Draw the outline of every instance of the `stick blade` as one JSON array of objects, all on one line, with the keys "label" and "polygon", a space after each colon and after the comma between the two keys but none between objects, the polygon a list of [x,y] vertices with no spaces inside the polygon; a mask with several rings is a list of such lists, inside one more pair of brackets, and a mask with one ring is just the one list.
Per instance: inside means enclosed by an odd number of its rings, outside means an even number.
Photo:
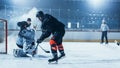
[{"label": "stick blade", "polygon": [[46,53],[50,53],[50,51],[45,51]]}]

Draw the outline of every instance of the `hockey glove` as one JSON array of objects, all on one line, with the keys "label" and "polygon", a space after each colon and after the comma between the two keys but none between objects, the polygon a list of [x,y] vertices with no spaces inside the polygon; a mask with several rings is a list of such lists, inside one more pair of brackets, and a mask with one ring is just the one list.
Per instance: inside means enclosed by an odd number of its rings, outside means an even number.
[{"label": "hockey glove", "polygon": [[37,39],[37,42],[38,44],[42,42],[42,40],[41,39]]}]

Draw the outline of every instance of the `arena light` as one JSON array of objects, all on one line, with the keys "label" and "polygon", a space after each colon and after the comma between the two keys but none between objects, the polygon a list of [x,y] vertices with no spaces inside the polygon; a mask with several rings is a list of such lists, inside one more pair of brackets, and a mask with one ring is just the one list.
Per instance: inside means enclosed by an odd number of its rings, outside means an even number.
[{"label": "arena light", "polygon": [[28,3],[26,2],[30,0],[12,0],[13,4],[23,6],[21,5],[26,5]]},{"label": "arena light", "polygon": [[104,4],[104,0],[87,0],[90,5],[91,6],[95,8],[98,8],[103,6]]}]

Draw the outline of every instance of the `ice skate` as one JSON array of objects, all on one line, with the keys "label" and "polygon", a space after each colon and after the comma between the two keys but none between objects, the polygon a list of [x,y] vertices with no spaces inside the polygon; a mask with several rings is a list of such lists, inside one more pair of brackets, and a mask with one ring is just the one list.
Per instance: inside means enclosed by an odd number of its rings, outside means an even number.
[{"label": "ice skate", "polygon": [[53,58],[48,60],[49,63],[53,63],[57,64],[58,62],[58,58]]},{"label": "ice skate", "polygon": [[58,56],[56,55],[55,54],[53,58],[48,60],[49,63],[53,63],[57,64],[58,62]]},{"label": "ice skate", "polygon": [[58,60],[65,57],[65,54],[61,54],[58,58]]},{"label": "ice skate", "polygon": [[14,57],[17,57],[17,49],[13,49],[13,53]]}]

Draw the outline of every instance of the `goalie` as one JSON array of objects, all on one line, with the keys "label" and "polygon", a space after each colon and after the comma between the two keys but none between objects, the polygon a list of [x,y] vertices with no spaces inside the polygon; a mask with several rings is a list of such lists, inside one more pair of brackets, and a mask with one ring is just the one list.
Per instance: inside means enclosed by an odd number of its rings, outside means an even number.
[{"label": "goalie", "polygon": [[36,54],[35,45],[35,39],[34,41],[35,34],[35,30],[30,28],[31,23],[31,19],[29,18],[28,17],[27,21],[18,22],[17,24],[20,28],[20,33],[19,31],[18,36],[16,44],[20,49],[14,49],[13,51],[13,55],[16,57],[28,57],[29,55],[34,56]]}]

